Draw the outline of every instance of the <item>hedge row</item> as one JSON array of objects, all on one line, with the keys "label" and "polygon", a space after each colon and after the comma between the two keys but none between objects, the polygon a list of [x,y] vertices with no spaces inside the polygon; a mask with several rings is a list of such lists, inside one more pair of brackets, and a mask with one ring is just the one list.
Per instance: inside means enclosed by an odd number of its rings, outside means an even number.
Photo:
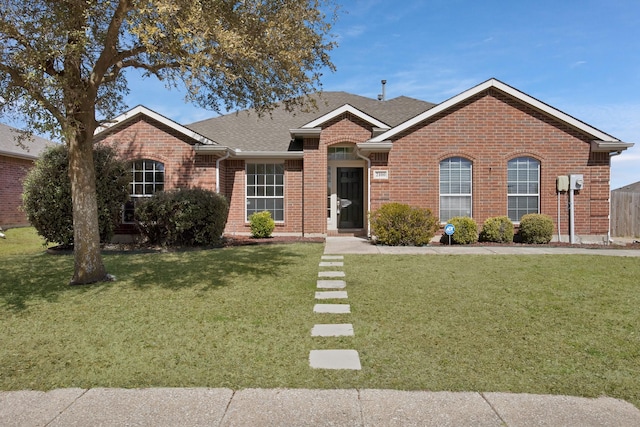
[{"label": "hedge row", "polygon": [[[389,203],[382,206],[371,214],[371,231],[377,243],[393,246],[410,245],[419,246],[428,244],[434,236],[438,228],[438,219],[434,217],[429,209],[422,209],[399,203]],[[509,243],[514,241],[514,225],[507,216],[499,216],[486,219],[479,234],[476,221],[469,217],[452,217],[448,222],[455,226],[455,233],[450,236],[443,234],[441,238],[441,243],[464,244],[471,244],[479,241],[486,242]],[[524,243],[533,244],[550,243],[553,232],[553,221],[549,216],[542,214],[528,214],[521,218],[518,238]]]}]

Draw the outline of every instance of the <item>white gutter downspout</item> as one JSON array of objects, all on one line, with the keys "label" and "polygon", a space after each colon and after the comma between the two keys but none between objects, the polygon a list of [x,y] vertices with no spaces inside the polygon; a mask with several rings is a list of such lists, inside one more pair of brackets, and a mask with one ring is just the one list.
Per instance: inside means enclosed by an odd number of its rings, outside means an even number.
[{"label": "white gutter downspout", "polygon": [[220,194],[220,165],[222,161],[230,157],[231,153],[227,150],[224,156],[216,160],[216,193]]},{"label": "white gutter downspout", "polygon": [[371,200],[371,161],[369,157],[366,157],[360,153],[360,152],[356,145],[355,154],[360,158],[367,162],[367,236],[370,240],[371,236],[370,218]]},{"label": "white gutter downspout", "polygon": [[[611,234],[611,188],[609,188],[608,203],[609,209],[608,220],[607,243],[607,244],[611,244],[613,241]],[[623,152],[621,151],[617,151],[613,152],[610,152],[609,155],[610,160],[609,165],[609,174],[611,174],[611,158],[615,156],[619,155]],[[610,181],[609,179],[609,183],[610,185]]]}]

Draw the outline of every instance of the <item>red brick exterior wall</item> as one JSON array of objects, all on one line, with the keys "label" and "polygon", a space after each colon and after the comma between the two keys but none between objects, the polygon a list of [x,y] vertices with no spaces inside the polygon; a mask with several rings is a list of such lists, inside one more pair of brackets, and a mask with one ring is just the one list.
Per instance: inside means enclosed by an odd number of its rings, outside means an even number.
[{"label": "red brick exterior wall", "polygon": [[[246,160],[228,159],[221,164],[221,192],[229,199],[230,209],[225,232],[229,234],[247,234],[251,232],[249,224],[246,219],[246,201],[245,197],[246,187],[245,173],[246,167]],[[284,213],[285,217],[284,222],[277,222],[274,234],[290,234],[301,235],[303,231],[303,190],[302,186],[303,164],[302,160],[255,160],[256,163],[277,163],[284,164]]]},{"label": "red brick exterior wall", "polygon": [[[479,226],[489,217],[507,215],[507,161],[527,155],[540,161],[540,211],[558,221],[556,177],[561,175],[584,174],[584,189],[575,195],[576,235],[606,235],[608,230],[609,200],[609,153],[591,153],[589,137],[491,88],[395,137],[390,153],[375,153],[370,155],[372,170],[388,170],[389,180],[371,180],[371,209],[377,209],[384,203],[395,201],[432,209],[435,215],[439,215],[439,162],[449,157],[464,157],[472,162],[473,179],[472,202],[473,215]],[[372,138],[372,126],[347,112],[324,124],[319,138],[305,138],[303,142],[304,160],[281,160],[285,168],[285,222],[277,224],[276,233],[323,235],[327,233],[327,147],[338,144],[355,144]],[[115,146],[123,156],[129,159],[152,159],[165,163],[165,185],[167,189],[198,186],[216,190],[216,156],[195,154],[192,141],[169,127],[145,118],[133,122],[114,133],[101,136],[101,141]],[[230,210],[226,232],[247,234],[250,230],[245,217],[245,160],[229,158],[221,162],[220,190],[230,201]],[[568,232],[567,194],[562,194],[560,202],[560,232],[566,236]]]},{"label": "red brick exterior wall", "polygon": [[[454,109],[434,117],[399,136],[393,142],[393,147],[385,163],[385,155],[372,155],[374,169],[389,169],[389,181],[372,181],[372,210],[386,202],[395,201],[432,209],[435,215],[439,215],[439,161],[451,157],[464,157],[472,162],[473,181],[472,206],[473,217],[480,227],[486,218],[507,214],[507,162],[513,158],[527,156],[540,160],[540,212],[549,215],[557,222],[556,176],[583,173],[585,182],[584,189],[575,195],[575,232],[579,235],[606,235],[608,230],[609,201],[609,153],[590,153],[590,141],[588,137],[494,90],[490,90],[468,100]],[[568,235],[567,195],[563,194],[560,201],[561,234]]]},{"label": "red brick exterior wall", "polygon": [[345,113],[324,124],[320,138],[305,138],[304,143],[304,234],[308,235],[327,234],[327,148],[332,145],[363,142],[371,138],[371,126],[358,118],[349,113]]},{"label": "red brick exterior wall", "polygon": [[28,171],[33,165],[33,160],[23,159],[5,156],[0,156],[0,227],[8,228],[18,226],[25,226],[29,225],[26,215],[21,209],[22,203],[22,185]]},{"label": "red brick exterior wall", "polygon": [[[165,167],[165,189],[186,188],[199,187],[215,191],[216,187],[216,164],[218,157],[211,155],[196,155],[190,140],[180,133],[162,124],[145,117],[134,121],[124,128],[119,129],[115,132],[102,134],[98,142],[115,147],[121,157],[129,160],[148,159],[163,162]],[[226,196],[230,205],[230,211],[225,232],[232,234],[237,233],[246,234],[251,232],[245,217],[245,160],[227,159],[221,162],[220,179],[220,193]],[[266,163],[279,162],[285,165],[285,221],[276,225],[275,233],[284,233],[301,234],[303,225],[302,220],[302,177],[303,173],[302,160],[266,160],[257,162]]]},{"label": "red brick exterior wall", "polygon": [[101,135],[100,142],[114,147],[123,158],[130,160],[149,159],[164,163],[165,169],[165,189],[200,187],[215,190],[216,166],[215,155],[196,156],[191,141],[183,135],[166,126],[147,118],[139,118],[124,128],[115,133],[108,133]]}]

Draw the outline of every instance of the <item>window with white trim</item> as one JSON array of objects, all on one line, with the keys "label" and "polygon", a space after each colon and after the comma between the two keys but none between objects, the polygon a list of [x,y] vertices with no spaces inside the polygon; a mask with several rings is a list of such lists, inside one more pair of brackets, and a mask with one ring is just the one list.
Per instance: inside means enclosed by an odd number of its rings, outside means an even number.
[{"label": "window with white trim", "polygon": [[507,174],[508,212],[508,216],[512,222],[519,222],[523,215],[533,213],[539,213],[540,162],[534,158],[526,157],[520,157],[508,161]]},{"label": "window with white trim", "polygon": [[462,157],[452,157],[440,161],[440,178],[439,182],[440,196],[440,209],[439,216],[441,222],[446,222],[453,217],[460,216],[472,217],[472,162]]},{"label": "window with white trim", "polygon": [[248,220],[251,214],[264,211],[269,211],[275,222],[284,222],[284,165],[276,163],[246,163],[246,219]]},{"label": "window with white trim", "polygon": [[135,161],[131,165],[129,188],[130,200],[125,203],[123,211],[123,223],[133,223],[135,219],[134,215],[136,201],[146,197],[151,197],[155,192],[164,190],[164,164],[157,161],[146,159]]}]

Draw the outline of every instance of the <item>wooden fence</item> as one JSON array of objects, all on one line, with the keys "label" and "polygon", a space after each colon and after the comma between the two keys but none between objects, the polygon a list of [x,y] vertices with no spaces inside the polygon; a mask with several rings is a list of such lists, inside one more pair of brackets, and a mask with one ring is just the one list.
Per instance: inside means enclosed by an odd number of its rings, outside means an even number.
[{"label": "wooden fence", "polygon": [[611,194],[611,233],[612,237],[640,237],[640,192],[629,192],[613,191]]}]

